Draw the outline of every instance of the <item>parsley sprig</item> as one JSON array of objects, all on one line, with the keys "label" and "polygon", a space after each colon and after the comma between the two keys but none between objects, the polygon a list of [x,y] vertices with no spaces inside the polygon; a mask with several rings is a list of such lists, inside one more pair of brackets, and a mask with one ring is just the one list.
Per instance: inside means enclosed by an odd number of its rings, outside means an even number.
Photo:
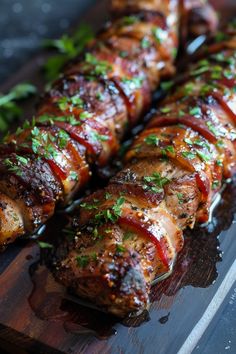
[{"label": "parsley sprig", "polygon": [[78,29],[72,36],[64,35],[58,39],[49,39],[43,42],[45,47],[56,49],[60,53],[49,58],[44,66],[45,76],[47,81],[51,82],[53,80],[57,78],[63,66],[68,60],[72,59],[81,53],[90,40],[94,39],[94,33],[90,26],[83,24]]},{"label": "parsley sprig", "polygon": [[36,87],[28,83],[22,83],[13,87],[6,95],[0,94],[0,131],[1,133],[5,133],[9,130],[10,124],[22,114],[22,110],[16,102],[17,101],[27,98],[28,96],[36,93]]}]

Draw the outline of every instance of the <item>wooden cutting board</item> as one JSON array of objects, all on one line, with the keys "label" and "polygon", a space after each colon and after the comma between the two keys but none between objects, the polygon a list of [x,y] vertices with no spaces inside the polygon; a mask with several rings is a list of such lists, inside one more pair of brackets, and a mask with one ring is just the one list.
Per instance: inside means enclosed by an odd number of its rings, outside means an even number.
[{"label": "wooden cutting board", "polygon": [[[223,302],[231,287],[236,280],[236,264],[235,260],[236,248],[236,225],[235,221],[236,211],[236,189],[233,183],[226,188],[209,225],[186,233],[186,245],[177,262],[174,272],[171,277],[153,287],[150,310],[139,317],[121,322],[117,318],[88,307],[66,293],[65,289],[56,283],[46,266],[49,255],[47,250],[42,250],[33,242],[19,242],[9,247],[6,252],[0,255],[0,347],[12,353],[59,353],[68,354],[85,353],[89,354],[106,353],[135,353],[160,354],[190,353],[193,349],[209,324],[216,316],[220,316]],[[43,53],[28,64],[4,86],[5,90],[17,82],[31,77],[40,88],[42,84],[39,78],[39,69],[47,54]],[[106,1],[100,1],[92,10],[86,20],[96,25],[102,22],[106,16]],[[60,238],[60,231],[65,222],[64,214],[59,214],[49,222],[46,231]],[[216,1],[219,6],[225,5],[226,1]],[[32,108],[30,104],[27,109],[29,115]]]}]

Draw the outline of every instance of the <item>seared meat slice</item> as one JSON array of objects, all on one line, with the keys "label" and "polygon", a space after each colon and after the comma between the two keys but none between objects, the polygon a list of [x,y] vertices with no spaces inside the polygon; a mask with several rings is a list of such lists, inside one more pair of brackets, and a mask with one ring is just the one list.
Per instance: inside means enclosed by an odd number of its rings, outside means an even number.
[{"label": "seared meat slice", "polygon": [[148,306],[148,294],[153,281],[170,273],[177,255],[181,251],[184,242],[183,233],[185,228],[194,226],[195,222],[207,223],[209,216],[209,208],[224,179],[228,178],[236,172],[236,95],[235,91],[236,77],[236,31],[234,26],[224,33],[222,42],[209,46],[206,58],[193,65],[182,81],[154,114],[147,127],[136,139],[126,156],[126,167],[111,180],[108,186],[85,199],[71,226],[75,236],[68,253],[63,260],[58,261],[55,270],[56,278],[63,284],[73,289],[74,293],[90,300],[114,314],[123,317],[134,311],[141,311]]}]

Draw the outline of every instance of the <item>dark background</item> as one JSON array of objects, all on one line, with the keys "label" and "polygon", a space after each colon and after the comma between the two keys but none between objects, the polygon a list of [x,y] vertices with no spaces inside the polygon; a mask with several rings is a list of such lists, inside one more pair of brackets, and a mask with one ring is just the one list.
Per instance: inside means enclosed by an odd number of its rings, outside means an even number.
[{"label": "dark background", "polygon": [[77,24],[79,15],[87,10],[86,9],[97,0],[8,0],[0,0],[0,84],[24,64],[30,57],[33,53],[37,53],[42,44],[42,40],[46,38],[55,38],[62,35],[68,28]]},{"label": "dark background", "polygon": [[[0,85],[11,76],[26,62],[34,55],[41,50],[42,40],[46,38],[56,38],[73,26],[80,22],[78,19],[96,0],[16,0],[0,0]],[[221,318],[216,317],[209,327],[195,350],[195,353],[213,354],[230,353],[236,353],[235,341],[236,331],[236,283],[224,303],[224,309]]]}]

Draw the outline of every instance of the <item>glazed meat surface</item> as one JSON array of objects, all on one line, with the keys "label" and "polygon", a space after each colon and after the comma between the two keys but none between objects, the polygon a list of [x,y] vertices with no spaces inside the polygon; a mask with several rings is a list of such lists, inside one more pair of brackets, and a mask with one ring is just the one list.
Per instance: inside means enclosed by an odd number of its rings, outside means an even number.
[{"label": "glazed meat surface", "polygon": [[[192,7],[185,9],[180,1],[167,0],[163,2],[149,1],[148,9],[144,1],[136,1],[132,6],[132,14],[130,10],[129,1],[122,1],[119,6],[122,14],[113,23],[109,23],[93,42],[88,47],[84,53],[67,65],[63,74],[45,95],[32,122],[27,122],[13,134],[6,137],[0,149],[0,246],[4,246],[25,233],[29,234],[34,232],[54,214],[55,208],[58,204],[66,205],[71,201],[75,193],[82,190],[91,177],[92,165],[104,166],[117,151],[121,140],[128,128],[135,124],[144,111],[150,106],[151,94],[162,78],[174,72],[173,64],[178,44],[178,31],[181,14],[187,16]],[[194,8],[205,7],[200,0],[192,2]],[[209,24],[214,27],[215,19],[213,11]],[[118,2],[114,2],[114,13]]]},{"label": "glazed meat surface", "polygon": [[112,313],[121,317],[144,310],[148,306],[150,289],[153,281],[170,273],[177,255],[181,251],[184,242],[183,231],[188,227],[193,228],[196,222],[203,223],[207,222],[209,217],[209,209],[214,197],[220,190],[224,180],[232,177],[236,170],[236,92],[236,31],[234,26],[230,26],[228,30],[217,35],[214,43],[207,47],[205,58],[194,64],[183,77],[153,116],[145,129],[136,139],[126,156],[126,167],[111,180],[108,186],[85,199],[81,205],[78,214],[74,219],[70,229],[74,231],[74,240],[69,244],[68,253],[63,260],[58,262],[55,269],[56,278],[64,285],[71,288],[74,293],[95,303]]}]

